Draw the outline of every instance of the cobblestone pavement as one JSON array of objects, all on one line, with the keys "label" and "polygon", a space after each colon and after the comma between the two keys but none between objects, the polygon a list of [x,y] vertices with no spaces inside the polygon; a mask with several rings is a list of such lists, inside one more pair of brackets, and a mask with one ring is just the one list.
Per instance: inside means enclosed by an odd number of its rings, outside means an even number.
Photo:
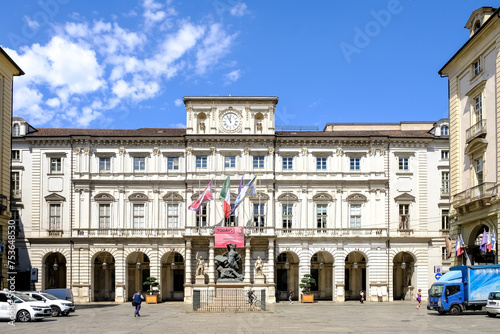
[{"label": "cobblestone pavement", "polygon": [[96,303],[77,306],[77,311],[66,317],[47,318],[40,322],[18,323],[14,326],[9,325],[7,321],[0,322],[0,333],[42,333],[46,334],[67,333],[73,334],[84,333],[104,333],[108,334],[135,333],[227,333],[235,334],[246,333],[392,333],[476,333],[484,332],[495,333],[500,326],[500,318],[488,318],[484,312],[467,312],[460,316],[441,316],[434,312],[426,311],[424,304],[422,309],[418,310],[414,302],[369,303],[349,302],[341,304],[329,302],[322,302],[311,304],[301,304],[295,301],[293,305],[283,302],[278,304],[268,305],[269,310],[265,312],[243,313],[196,313],[192,311],[191,306],[179,303],[143,304],[140,317],[134,318],[132,304]]}]

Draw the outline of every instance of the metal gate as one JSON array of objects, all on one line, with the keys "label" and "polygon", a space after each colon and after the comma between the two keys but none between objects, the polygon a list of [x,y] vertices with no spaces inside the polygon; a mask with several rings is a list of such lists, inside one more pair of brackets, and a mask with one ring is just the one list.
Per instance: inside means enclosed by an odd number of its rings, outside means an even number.
[{"label": "metal gate", "polygon": [[209,290],[193,290],[193,311],[216,312],[248,312],[265,310],[266,306],[265,299],[266,295],[265,290],[260,290],[260,298],[256,292],[257,298],[257,302],[253,304],[249,302],[247,294],[248,291],[243,289],[237,289],[223,288],[225,289]]}]

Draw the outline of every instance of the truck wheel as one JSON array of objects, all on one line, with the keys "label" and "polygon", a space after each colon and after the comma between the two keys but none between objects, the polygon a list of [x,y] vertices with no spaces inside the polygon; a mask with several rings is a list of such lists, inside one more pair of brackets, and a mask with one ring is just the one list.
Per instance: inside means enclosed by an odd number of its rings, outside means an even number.
[{"label": "truck wheel", "polygon": [[459,306],[455,305],[451,307],[449,313],[450,311],[450,315],[459,315],[461,314],[461,310]]},{"label": "truck wheel", "polygon": [[487,315],[490,317],[494,317],[492,318],[496,317],[496,313],[493,313],[487,312]]}]

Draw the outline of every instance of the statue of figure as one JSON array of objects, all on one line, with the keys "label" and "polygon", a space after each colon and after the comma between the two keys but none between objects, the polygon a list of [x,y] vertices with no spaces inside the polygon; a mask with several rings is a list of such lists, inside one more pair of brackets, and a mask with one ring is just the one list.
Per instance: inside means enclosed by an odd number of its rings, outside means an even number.
[{"label": "statue of figure", "polygon": [[202,256],[199,256],[199,258],[197,262],[196,275],[197,276],[203,276],[205,273],[205,262]]},{"label": "statue of figure", "polygon": [[262,272],[263,266],[263,262],[259,255],[255,263],[255,275],[258,276],[263,276],[263,270]]},{"label": "statue of figure", "polygon": [[241,257],[236,251],[236,244],[229,243],[226,245],[228,252],[222,255],[218,255],[215,257],[216,267],[219,274],[219,280],[223,279],[222,280],[226,282],[243,282],[244,275],[238,273],[239,269],[238,261],[240,261]]},{"label": "statue of figure", "polygon": [[231,267],[236,271],[240,270],[237,262],[240,260],[241,256],[236,252],[236,244],[234,244],[228,243],[226,246],[228,250],[228,256],[227,254],[228,260],[228,262],[230,266]]}]

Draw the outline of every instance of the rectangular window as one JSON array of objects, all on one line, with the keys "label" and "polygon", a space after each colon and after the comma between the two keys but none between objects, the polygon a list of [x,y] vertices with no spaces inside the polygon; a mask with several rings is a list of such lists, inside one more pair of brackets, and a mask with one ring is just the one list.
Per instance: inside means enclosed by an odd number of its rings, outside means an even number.
[{"label": "rectangular window", "polygon": [[111,158],[109,157],[100,157],[99,160],[99,172],[103,173],[110,172],[111,170]]},{"label": "rectangular window", "polygon": [[145,170],[145,157],[134,157],[134,171],[139,172],[144,172]]},{"label": "rectangular window", "polygon": [[326,170],[326,157],[318,157],[316,158],[317,166],[317,170]]},{"label": "rectangular window", "polygon": [[253,168],[264,168],[264,156],[254,156],[253,159]]},{"label": "rectangular window", "polygon": [[140,229],[145,227],[145,208],[144,204],[133,204],[133,228],[136,229]]},{"label": "rectangular window", "polygon": [[253,217],[254,227],[264,227],[265,225],[265,211],[264,213],[265,208],[265,204],[259,203],[254,203],[253,206]]},{"label": "rectangular window", "polygon": [[442,210],[442,214],[441,212],[442,218],[442,225],[441,229],[444,230],[448,230],[450,229],[449,220],[449,210]]},{"label": "rectangular window", "polygon": [[408,230],[409,228],[409,204],[400,204],[399,207],[399,230]]},{"label": "rectangular window", "polygon": [[14,161],[19,161],[20,159],[20,150],[12,150],[11,153],[11,159]]},{"label": "rectangular window", "polygon": [[15,235],[18,236],[19,236],[21,227],[21,223],[20,219],[19,212],[17,209],[13,209],[11,210],[12,218],[11,218],[15,223]]},{"label": "rectangular window", "polygon": [[102,229],[109,229],[110,227],[110,204],[100,204],[99,207],[99,228]]},{"label": "rectangular window", "polygon": [[49,219],[49,230],[60,230],[61,228],[61,204],[50,204]]},{"label": "rectangular window", "polygon": [[318,204],[317,207],[317,227],[321,229],[322,229],[326,228],[327,224],[327,205],[325,204]]},{"label": "rectangular window", "polygon": [[283,157],[283,170],[289,170],[293,169],[293,157]]},{"label": "rectangular window", "polygon": [[473,123],[475,124],[479,123],[482,119],[482,96],[480,95],[474,99],[474,118]]},{"label": "rectangular window", "polygon": [[442,150],[441,153],[441,160],[449,160],[449,151],[447,150]]},{"label": "rectangular window", "polygon": [[18,172],[12,172],[11,175],[11,191],[16,192],[20,190],[20,173]]},{"label": "rectangular window", "polygon": [[177,157],[168,157],[167,160],[167,169],[170,170],[178,170],[179,168],[179,158]]},{"label": "rectangular window", "polygon": [[350,158],[350,170],[360,170],[360,158]]},{"label": "rectangular window", "polygon": [[56,174],[57,173],[62,173],[62,163],[61,158],[50,158],[50,173]]},{"label": "rectangular window", "polygon": [[225,157],[224,158],[224,167],[227,168],[235,168],[236,158],[235,156],[227,156]]},{"label": "rectangular window", "polygon": [[285,232],[292,232],[289,230],[287,230],[292,228],[293,208],[293,204],[283,204],[282,207],[282,221],[283,229],[285,229]]},{"label": "rectangular window", "polygon": [[480,73],[481,71],[481,63],[479,58],[474,64],[474,75],[476,75]]},{"label": "rectangular window", "polygon": [[206,227],[207,225],[207,206],[206,204],[202,204],[196,214],[196,227]]},{"label": "rectangular window", "polygon": [[360,228],[361,226],[361,204],[351,204],[350,207],[350,228]]},{"label": "rectangular window", "polygon": [[207,168],[207,156],[196,156],[196,168]]},{"label": "rectangular window", "polygon": [[167,207],[167,228],[172,229],[177,229],[178,227],[179,214],[178,210],[179,206],[178,204],[168,204]]},{"label": "rectangular window", "polygon": [[447,256],[448,251],[446,247],[441,247],[442,253],[442,260],[447,260],[448,258],[448,254]]},{"label": "rectangular window", "polygon": [[409,168],[409,158],[399,158],[399,170],[408,170]]},{"label": "rectangular window", "polygon": [[442,172],[441,175],[441,193],[444,194],[448,194],[449,192],[449,185],[450,179],[449,172]]},{"label": "rectangular window", "polygon": [[483,159],[481,158],[482,159],[475,160],[474,163],[476,178],[477,185],[479,185],[483,183]]}]

